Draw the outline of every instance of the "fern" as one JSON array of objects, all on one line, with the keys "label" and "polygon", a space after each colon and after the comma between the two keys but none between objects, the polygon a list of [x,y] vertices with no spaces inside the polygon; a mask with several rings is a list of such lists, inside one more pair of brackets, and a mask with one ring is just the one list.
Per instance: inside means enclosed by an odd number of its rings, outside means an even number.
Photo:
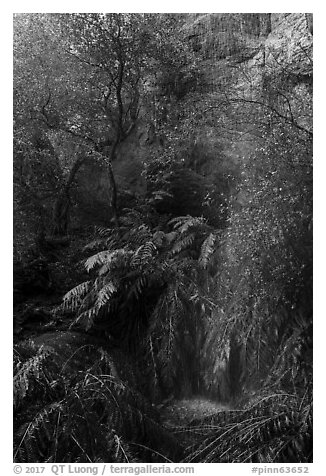
[{"label": "fern", "polygon": [[62,306],[63,310],[67,310],[68,309],[72,311],[76,310],[80,304],[83,298],[91,288],[91,281],[87,281],[78,285],[72,289],[67,293],[65,295],[63,298],[63,302]]},{"label": "fern", "polygon": [[83,250],[86,251],[92,251],[97,249],[100,250],[109,250],[113,249],[118,246],[119,241],[117,236],[113,235],[110,235],[112,236],[96,239],[86,245],[85,246]]},{"label": "fern", "polygon": [[144,244],[152,239],[152,234],[148,226],[143,224],[139,226],[138,227],[129,229],[127,233],[125,234],[124,238],[127,243],[132,247],[136,246],[140,246]]},{"label": "fern", "polygon": [[109,237],[115,234],[115,229],[98,226],[95,226],[95,230],[96,234],[97,234],[101,237]]},{"label": "fern", "polygon": [[193,244],[195,238],[195,234],[193,233],[191,233],[186,236],[180,239],[173,244],[171,251],[171,255],[179,254],[179,253]]},{"label": "fern", "polygon": [[[193,343],[200,338],[195,336],[201,334],[196,318],[203,294],[196,283],[206,284],[207,278],[201,277],[198,265],[198,255],[206,249],[206,260],[213,245],[213,237],[206,237],[211,230],[202,217],[178,217],[167,223],[167,227],[173,226],[174,230],[167,233],[158,227],[151,227],[146,223],[141,223],[142,212],[128,210],[123,225],[130,224],[130,229],[124,231],[117,249],[106,250],[96,254],[86,261],[87,270],[95,269],[95,275],[86,294],[76,302],[77,315],[72,325],[82,326],[87,330],[98,328],[104,331],[108,336],[112,336],[129,349],[142,349],[147,339],[159,339],[161,349],[152,344],[151,356],[142,350],[149,360],[151,366],[156,359],[158,365],[155,371],[157,383],[161,377],[170,390],[181,374],[180,387],[194,384],[189,381],[196,379],[190,376],[191,370],[186,368],[186,354]],[[164,312],[159,315],[156,310],[164,302]],[[146,337],[146,325],[149,325],[149,333]],[[186,316],[192,316],[187,321]],[[184,370],[178,371],[178,366]],[[172,321],[169,316],[174,316]],[[186,350],[181,350],[184,345]]]},{"label": "fern", "polygon": [[107,240],[100,239],[96,239],[86,245],[85,246],[83,250],[86,251],[93,250],[98,248],[106,244]]},{"label": "fern", "polygon": [[44,462],[52,448],[53,442],[53,437],[55,437],[56,422],[59,414],[63,411],[63,404],[56,402],[48,405],[43,408],[36,415],[32,420],[21,427],[16,434],[17,446],[14,453],[14,461],[19,462]]},{"label": "fern", "polygon": [[[164,381],[169,393],[173,389],[173,385],[177,382],[178,392],[188,392],[190,388],[197,388],[201,379],[199,365],[195,364],[200,352],[199,342],[202,337],[201,324],[197,318],[204,294],[200,288],[208,285],[206,271],[198,266],[198,258],[201,250],[205,260],[211,252],[215,235],[202,217],[178,217],[166,223],[167,228],[173,226],[173,231],[165,232],[160,227],[141,222],[143,212],[128,210],[122,221],[123,225],[121,238],[115,249],[105,250],[89,258],[86,262],[87,270],[95,269],[91,284],[85,296],[77,302],[77,315],[72,325],[82,326],[87,330],[101,329],[107,335],[117,340],[130,351],[143,353],[155,376],[156,388],[151,390],[157,393],[159,380]],[[148,338],[152,344],[150,354],[146,348]],[[187,365],[189,360],[187,353],[191,354],[191,365]],[[195,345],[195,352],[190,351],[191,345]],[[128,223],[130,228],[126,229]]]},{"label": "fern", "polygon": [[188,228],[199,227],[204,226],[206,222],[203,217],[193,217],[189,215],[187,216],[174,218],[168,222],[169,225],[173,225],[173,228],[182,234],[188,231],[190,229]]},{"label": "fern", "polygon": [[113,251],[104,250],[94,255],[87,259],[85,263],[85,267],[88,272],[96,266],[99,266],[104,264],[108,265],[116,256],[120,251],[121,254],[121,250],[117,250]]},{"label": "fern", "polygon": [[99,291],[97,297],[96,304],[95,302],[95,307],[99,309],[105,305],[112,297],[117,290],[117,289],[113,282],[109,282],[104,285]]},{"label": "fern", "polygon": [[46,389],[50,384],[50,375],[55,376],[55,368],[51,370],[51,374],[48,374],[45,370],[45,364],[49,357],[53,358],[55,355],[53,348],[46,346],[41,346],[34,355],[24,362],[19,362],[17,365],[13,383],[14,393],[14,406],[17,407],[21,405],[26,396],[27,396],[34,392],[36,387],[39,389],[43,387],[43,390],[46,391]]},{"label": "fern", "polygon": [[209,235],[204,241],[201,247],[201,250],[199,258],[199,262],[203,268],[207,268],[211,254],[214,252],[214,246],[217,237],[215,233],[210,233]]},{"label": "fern", "polygon": [[134,267],[141,266],[148,263],[153,257],[153,255],[157,249],[155,245],[152,241],[149,241],[142,245],[137,249],[132,258],[131,262],[131,266]]},{"label": "fern", "polygon": [[73,326],[79,325],[87,331],[91,329],[94,325],[95,319],[99,312],[99,307],[98,307],[93,306],[88,309],[78,314],[78,315],[75,320],[71,323],[70,328],[75,327]]},{"label": "fern", "polygon": [[203,419],[198,428],[208,424],[212,425],[210,430],[211,436],[206,437],[202,442],[191,449],[185,460],[187,462],[253,462],[280,462],[284,463],[299,462],[310,462],[312,457],[312,434],[311,405],[302,406],[300,401],[291,396],[282,394],[265,396],[242,411],[221,413],[209,418],[209,422]]},{"label": "fern", "polygon": [[[18,462],[91,462],[100,461],[123,462],[160,461],[170,461],[178,448],[178,444],[161,425],[155,409],[138,391],[130,386],[131,381],[135,379],[135,368],[128,362],[129,381],[123,381],[120,376],[122,362],[127,358],[122,354],[110,353],[100,348],[92,363],[82,371],[67,374],[63,393],[59,399],[42,405],[42,401],[35,402],[36,411],[20,415],[25,421],[19,423],[15,433],[15,444],[14,459]],[[87,349],[83,346],[78,354],[80,361],[84,363]],[[61,361],[58,353],[54,360]],[[44,361],[44,365],[50,365]],[[51,395],[55,399],[57,395]]]}]

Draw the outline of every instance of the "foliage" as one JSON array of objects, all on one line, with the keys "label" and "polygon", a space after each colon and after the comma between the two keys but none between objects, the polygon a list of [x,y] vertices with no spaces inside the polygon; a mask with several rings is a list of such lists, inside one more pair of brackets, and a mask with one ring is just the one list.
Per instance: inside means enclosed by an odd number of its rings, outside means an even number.
[{"label": "foliage", "polygon": [[[132,462],[155,461],[218,462],[310,462],[312,457],[312,157],[310,48],[305,49],[307,71],[300,75],[289,65],[274,71],[268,64],[254,68],[250,59],[256,47],[227,60],[228,54],[243,47],[234,34],[229,46],[215,41],[209,15],[192,19],[199,29],[204,25],[215,51],[210,55],[204,46],[205,38],[188,38],[190,27],[184,14],[15,14],[14,155],[16,253],[19,258],[32,234],[37,234],[38,257],[26,263],[15,262],[15,296],[20,301],[39,293],[53,293],[52,270],[48,264],[63,265],[63,258],[56,250],[60,239],[46,234],[68,234],[70,211],[82,190],[74,193],[79,172],[84,165],[99,163],[109,178],[107,226],[95,226],[92,241],[85,237],[84,249],[70,256],[74,263],[83,256],[83,272],[75,276],[75,267],[63,272],[66,293],[54,316],[64,331],[35,336],[14,346],[15,459],[19,462]],[[146,193],[130,198],[128,208],[120,209],[113,165],[137,140],[140,144]],[[184,427],[161,422],[168,399],[192,398],[196,395],[224,403],[226,410],[192,418]],[[152,132],[151,148],[141,146],[142,122],[148,122]],[[248,28],[251,21],[258,28],[256,15],[243,20],[235,15],[227,19]],[[77,234],[63,242],[66,248],[78,239]]]},{"label": "foliage", "polygon": [[[14,98],[15,136],[21,130],[24,136],[30,130],[41,129],[49,137],[57,152],[57,165],[59,173],[50,192],[55,202],[53,213],[53,234],[67,234],[72,202],[71,191],[76,176],[87,158],[100,163],[108,170],[108,217],[112,216],[118,223],[117,189],[111,163],[119,157],[119,148],[135,129],[141,108],[154,97],[153,82],[159,83],[158,73],[171,75],[172,62],[176,71],[181,63],[189,69],[189,56],[181,39],[174,41],[170,35],[182,21],[173,15],[128,14],[17,14],[14,18],[14,78]],[[175,87],[180,87],[180,73],[176,72]],[[34,173],[39,181],[41,170],[35,169]],[[48,159],[44,156],[44,164],[48,167]],[[36,189],[31,183],[29,189]]]},{"label": "foliage", "polygon": [[[199,462],[203,463],[236,463],[240,462],[261,463],[287,463],[300,462],[304,463],[312,461],[312,403],[305,397],[301,399],[287,394],[273,394],[261,395],[257,401],[253,402],[245,409],[226,413],[222,412],[210,417],[196,425],[191,430],[196,436],[196,444],[190,449],[185,461],[189,463]],[[198,443],[200,435],[202,440]]]},{"label": "foliage", "polygon": [[[90,340],[80,339],[73,342],[73,349],[64,359],[58,351],[63,349],[66,353],[64,343],[67,338],[67,334],[59,338],[55,335],[50,338],[50,345],[46,348],[31,342],[20,343],[17,349],[17,360],[15,378],[15,396],[18,406],[29,396],[30,402],[28,414],[21,411],[16,412],[15,427],[15,460],[19,462],[138,462],[145,458],[149,461],[167,461],[179,451],[178,445],[160,424],[158,416],[153,408],[140,393],[120,378],[117,370],[122,362],[122,356],[113,351],[107,351],[100,347],[94,348]],[[85,365],[72,372],[77,353],[79,362]]]},{"label": "foliage", "polygon": [[71,325],[103,332],[136,354],[141,360],[145,359],[145,370],[151,374],[148,379],[151,394],[189,392],[192,386],[198,388],[199,379],[196,356],[199,351],[201,333],[198,312],[200,308],[200,296],[204,293],[205,284],[200,285],[200,276],[206,274],[213,252],[213,238],[216,234],[203,218],[187,216],[166,220],[165,225],[155,223],[155,210],[148,214],[148,223],[141,223],[144,216],[144,207],[152,207],[145,203],[142,207],[142,212],[131,210],[121,217],[122,226],[118,229],[99,229],[100,238],[89,244],[88,248],[102,250],[85,260],[85,266],[91,275],[89,280],[77,286],[65,295],[62,307],[65,311],[73,312],[76,316]]},{"label": "foliage", "polygon": [[247,385],[259,385],[266,377],[273,363],[288,341],[291,336],[295,339],[303,333],[308,341],[312,318],[312,283],[311,279],[312,261],[311,251],[312,247],[312,196],[311,145],[294,130],[289,130],[279,126],[267,140],[265,146],[257,149],[256,155],[244,165],[243,180],[240,185],[242,205],[235,200],[228,227],[222,239],[225,245],[221,248],[221,271],[217,276],[214,293],[220,306],[215,314],[219,337],[221,326],[226,330],[223,335],[227,340],[235,332],[237,341],[245,345],[244,353],[239,358],[247,379]]}]

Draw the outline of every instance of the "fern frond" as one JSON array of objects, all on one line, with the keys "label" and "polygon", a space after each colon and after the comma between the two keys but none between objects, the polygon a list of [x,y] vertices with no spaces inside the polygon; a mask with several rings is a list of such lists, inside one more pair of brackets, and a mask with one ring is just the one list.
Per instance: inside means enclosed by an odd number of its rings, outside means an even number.
[{"label": "fern frond", "polygon": [[[134,363],[121,352],[116,349],[109,352],[100,348],[89,355],[88,339],[80,341],[79,333],[72,336],[78,336],[73,346],[78,348],[69,356],[70,363],[65,372],[63,391],[59,396],[60,400],[48,403],[41,400],[33,402],[33,407],[27,407],[20,412],[17,419],[14,446],[15,462],[72,462],[109,461],[113,462],[126,461],[132,462],[151,461],[173,461],[173,456],[180,448],[176,440],[161,425],[156,410],[139,391],[132,386],[137,384],[141,390],[141,385],[136,376],[138,372]],[[70,342],[66,332],[52,337],[59,349]],[[46,367],[43,373],[49,373],[50,358],[43,362]],[[62,362],[62,355],[57,358]],[[50,397],[58,398],[58,394]],[[84,362],[87,355],[88,363]]]},{"label": "fern frond", "polygon": [[102,265],[108,261],[112,256],[113,252],[106,250],[104,250],[94,255],[87,259],[85,263],[85,267],[88,272],[96,266]]},{"label": "fern frond", "polygon": [[90,289],[92,284],[91,281],[87,281],[78,285],[65,294],[63,298],[63,302],[61,306],[64,310],[68,310],[75,311],[78,307],[79,306],[81,301],[88,292]]},{"label": "fern frond", "polygon": [[100,226],[95,226],[95,233],[102,237],[108,237],[114,235],[116,231],[114,228],[108,228]]},{"label": "fern frond", "polygon": [[180,228],[179,226],[179,231],[180,233],[184,233],[187,232],[190,227],[194,227],[203,226],[201,225],[205,224],[205,219],[202,217],[191,217],[190,219],[183,223],[183,224]]},{"label": "fern frond", "polygon": [[85,251],[92,250],[101,246],[107,241],[103,239],[96,239],[98,240],[93,240],[93,241],[84,246],[83,251]]},{"label": "fern frond", "polygon": [[201,247],[200,257],[199,258],[199,262],[204,269],[207,268],[208,263],[211,255],[214,251],[214,246],[216,239],[216,234],[214,233],[210,233],[209,235],[204,241]]},{"label": "fern frond", "polygon": [[202,217],[194,217],[190,215],[187,216],[179,217],[174,218],[168,222],[169,225],[173,225],[174,230],[178,230],[178,232],[182,234],[188,231],[190,229],[188,228],[197,227],[201,227],[201,226],[206,224],[206,220]]},{"label": "fern frond", "polygon": [[93,306],[81,313],[80,313],[70,326],[70,328],[71,328],[76,325],[80,325],[87,330],[91,329],[94,324],[94,321],[97,316],[99,312],[99,308],[94,306]]},{"label": "fern frond", "polygon": [[106,284],[98,291],[97,297],[95,305],[96,308],[99,309],[108,303],[108,302],[116,292],[117,288],[113,282],[110,282]]},{"label": "fern frond", "polygon": [[148,263],[153,257],[153,255],[156,251],[157,249],[155,245],[152,241],[148,241],[143,245],[140,246],[136,251],[131,261],[131,266],[134,267],[141,266]]},{"label": "fern frond", "polygon": [[194,233],[190,233],[187,235],[181,239],[180,239],[174,243],[170,253],[173,255],[179,253],[190,246],[191,246],[195,239],[195,235]]},{"label": "fern frond", "polygon": [[92,256],[86,260],[85,265],[86,269],[88,272],[96,266],[102,266],[100,273],[104,274],[109,271],[111,265],[115,260],[124,256],[128,254],[127,250],[123,249],[117,249],[113,251],[108,250],[102,251]]},{"label": "fern frond", "polygon": [[148,226],[147,226],[143,224],[135,228],[134,228],[128,231],[127,237],[128,243],[131,246],[139,246],[144,244],[152,239],[152,234]]},{"label": "fern frond", "polygon": [[47,377],[44,373],[44,364],[50,355],[54,355],[54,350],[48,346],[41,346],[35,355],[23,363],[18,366],[18,370],[14,377],[13,383],[14,395],[14,406],[20,405],[26,396],[33,391],[35,385],[43,385],[47,386],[49,383]]},{"label": "fern frond", "polygon": [[16,437],[17,445],[14,449],[14,461],[19,462],[28,462],[32,463],[44,461],[48,456],[52,449],[55,424],[56,419],[58,414],[64,410],[62,404],[55,402],[46,406],[29,422],[23,425],[18,431]]},{"label": "fern frond", "polygon": [[167,224],[170,225],[174,225],[174,228],[176,228],[180,227],[183,223],[188,221],[191,217],[192,219],[191,215],[186,215],[188,216],[181,216],[173,218],[170,220],[169,220]]}]

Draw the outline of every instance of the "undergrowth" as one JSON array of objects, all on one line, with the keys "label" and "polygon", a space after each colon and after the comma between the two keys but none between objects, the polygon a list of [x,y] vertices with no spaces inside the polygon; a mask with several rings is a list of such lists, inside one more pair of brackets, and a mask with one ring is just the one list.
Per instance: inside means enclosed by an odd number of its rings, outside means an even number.
[{"label": "undergrowth", "polygon": [[[216,304],[210,300],[210,291],[214,285],[214,269],[220,245],[220,232],[211,228],[202,217],[181,217],[159,223],[142,222],[144,211],[126,210],[119,229],[97,229],[97,236],[85,249],[94,253],[83,262],[90,278],[67,293],[57,313],[64,313],[70,323],[70,330],[51,333],[15,345],[14,372],[15,434],[14,441],[14,459],[18,462],[287,462],[309,462],[312,458],[312,428],[311,371],[304,363],[311,346],[309,327],[305,319],[297,317],[297,332],[284,332],[275,347],[279,357],[266,363],[264,378],[256,388],[242,387],[239,395],[232,394],[232,373],[237,362],[233,354],[240,348],[235,337],[224,332],[224,341],[216,336]],[[207,363],[214,356],[220,382],[224,381],[226,393],[234,409],[218,412],[207,417],[195,416],[183,427],[165,422],[161,410],[167,400],[205,394],[209,396],[208,373],[212,369]],[[223,358],[218,356],[216,345],[222,350]],[[260,358],[265,357],[261,349]]]}]

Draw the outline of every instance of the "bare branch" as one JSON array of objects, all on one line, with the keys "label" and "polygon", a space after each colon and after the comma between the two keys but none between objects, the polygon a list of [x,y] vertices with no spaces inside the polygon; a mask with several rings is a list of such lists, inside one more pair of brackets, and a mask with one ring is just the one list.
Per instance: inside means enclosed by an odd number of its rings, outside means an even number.
[{"label": "bare branch", "polygon": [[66,53],[72,56],[77,59],[82,63],[101,69],[105,69],[105,68],[102,64],[96,63],[81,57],[75,53],[70,50],[65,50]]}]

